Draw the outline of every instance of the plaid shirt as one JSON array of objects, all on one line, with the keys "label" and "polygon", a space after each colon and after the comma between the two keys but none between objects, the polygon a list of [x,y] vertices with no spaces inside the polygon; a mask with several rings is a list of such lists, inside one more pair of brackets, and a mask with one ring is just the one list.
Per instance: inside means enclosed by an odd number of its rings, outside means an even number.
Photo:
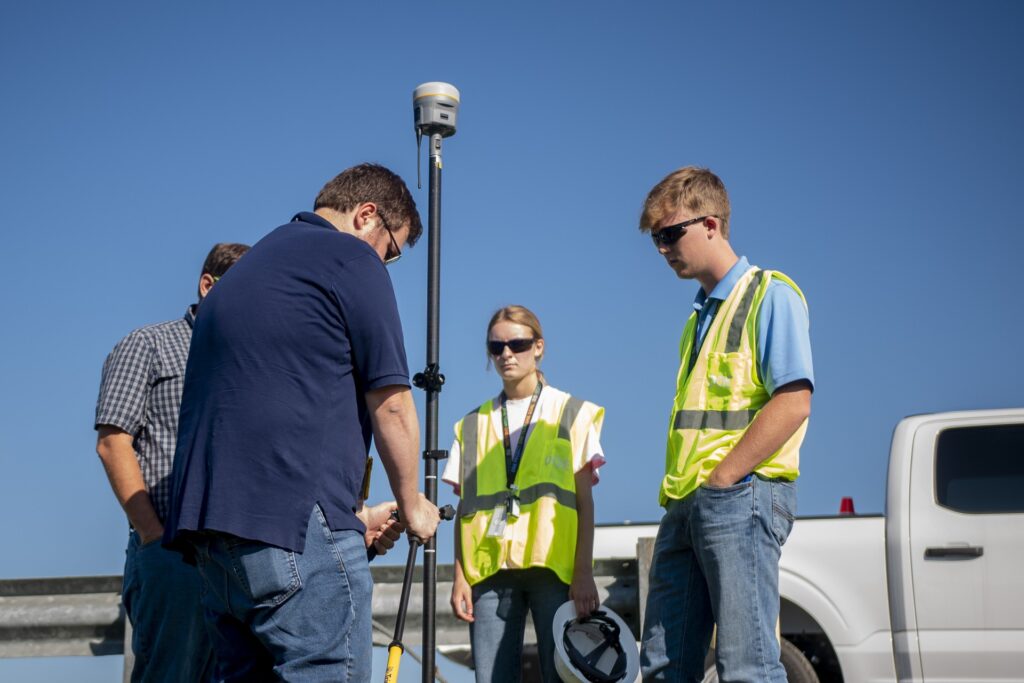
[{"label": "plaid shirt", "polygon": [[95,419],[96,428],[106,424],[133,435],[133,446],[140,465],[144,481],[158,517],[164,522],[168,510],[171,480],[170,476],[175,448],[179,414],[187,358],[196,308],[192,305],[182,318],[136,329],[117,344],[104,363]]}]

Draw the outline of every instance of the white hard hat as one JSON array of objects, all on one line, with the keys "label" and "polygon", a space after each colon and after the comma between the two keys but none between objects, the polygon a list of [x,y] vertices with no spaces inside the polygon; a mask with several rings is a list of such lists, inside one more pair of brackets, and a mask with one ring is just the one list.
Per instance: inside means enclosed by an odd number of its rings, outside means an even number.
[{"label": "white hard hat", "polygon": [[607,607],[600,607],[589,616],[577,619],[574,602],[566,601],[556,612],[553,622],[556,670],[564,683],[633,683],[639,674],[639,654],[633,634],[621,617]]}]

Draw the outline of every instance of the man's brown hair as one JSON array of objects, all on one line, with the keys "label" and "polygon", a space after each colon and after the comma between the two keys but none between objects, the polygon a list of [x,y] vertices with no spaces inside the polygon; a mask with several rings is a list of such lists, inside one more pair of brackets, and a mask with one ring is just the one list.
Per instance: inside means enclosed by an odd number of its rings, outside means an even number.
[{"label": "man's brown hair", "polygon": [[247,245],[238,243],[216,243],[208,254],[202,266],[201,274],[208,274],[215,278],[219,278],[251,248]]},{"label": "man's brown hair", "polygon": [[639,226],[641,231],[647,232],[658,227],[681,208],[698,215],[706,215],[718,217],[722,223],[720,231],[722,237],[728,240],[729,234],[730,202],[724,184],[718,176],[708,169],[694,166],[687,166],[670,173],[652,189],[645,200]]},{"label": "man's brown hair", "polygon": [[406,241],[409,246],[414,245],[422,233],[422,226],[415,202],[404,182],[399,176],[382,165],[365,163],[347,169],[328,182],[321,190],[315,200],[314,209],[329,208],[342,213],[346,212],[365,202],[371,202],[377,205],[378,212],[387,229],[395,231],[408,223],[409,233]]}]

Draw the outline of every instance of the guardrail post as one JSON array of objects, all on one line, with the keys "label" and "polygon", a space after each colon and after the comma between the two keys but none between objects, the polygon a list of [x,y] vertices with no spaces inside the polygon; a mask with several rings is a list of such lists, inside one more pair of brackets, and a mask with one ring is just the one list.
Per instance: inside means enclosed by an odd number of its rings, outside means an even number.
[{"label": "guardrail post", "polygon": [[638,603],[639,627],[642,635],[649,585],[649,574],[654,551],[655,537],[643,537],[638,539],[637,546]]},{"label": "guardrail post", "polygon": [[126,614],[122,604],[122,616],[124,623],[124,654],[123,683],[131,683],[131,677],[135,659],[132,644],[132,635],[133,631],[131,623]]}]

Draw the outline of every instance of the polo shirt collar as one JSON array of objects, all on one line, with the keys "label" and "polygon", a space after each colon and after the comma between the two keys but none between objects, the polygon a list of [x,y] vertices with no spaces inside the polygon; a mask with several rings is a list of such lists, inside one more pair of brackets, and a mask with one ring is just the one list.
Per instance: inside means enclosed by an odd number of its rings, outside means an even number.
[{"label": "polo shirt collar", "polygon": [[695,298],[693,306],[698,313],[702,311],[708,299],[714,299],[720,301],[724,301],[729,295],[739,280],[746,271],[750,269],[750,265],[745,256],[741,256],[737,262],[733,265],[722,279],[717,284],[709,295],[704,293],[703,287],[699,289]]},{"label": "polo shirt collar", "polygon": [[334,225],[322,217],[312,212],[299,212],[292,218],[292,222],[302,222],[319,227],[328,228],[332,230],[337,230]]}]

